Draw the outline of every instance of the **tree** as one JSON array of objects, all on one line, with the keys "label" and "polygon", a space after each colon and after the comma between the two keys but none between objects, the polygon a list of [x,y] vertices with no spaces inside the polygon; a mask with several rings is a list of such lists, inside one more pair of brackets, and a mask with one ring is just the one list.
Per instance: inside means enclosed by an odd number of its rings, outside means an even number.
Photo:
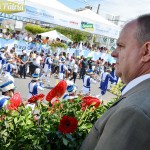
[{"label": "tree", "polygon": [[25,27],[25,28],[27,31],[32,33],[33,34],[37,34],[49,31],[53,30],[52,29],[42,28],[41,26],[37,25],[27,24]]}]

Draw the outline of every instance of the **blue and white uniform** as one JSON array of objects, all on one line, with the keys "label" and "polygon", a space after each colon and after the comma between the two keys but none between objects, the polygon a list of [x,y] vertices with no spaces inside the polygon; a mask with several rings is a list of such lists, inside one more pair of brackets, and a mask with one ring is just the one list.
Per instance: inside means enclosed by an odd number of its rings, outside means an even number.
[{"label": "blue and white uniform", "polygon": [[51,67],[52,61],[50,57],[47,57],[45,61],[44,70],[45,73],[47,73],[51,72]]},{"label": "blue and white uniform", "polygon": [[46,83],[49,83],[50,82],[51,72],[51,67],[52,61],[50,57],[47,57],[45,61],[44,69],[44,73],[43,74],[40,78],[42,80],[46,78]]},{"label": "blue and white uniform", "polygon": [[6,65],[5,72],[4,80],[5,79],[7,81],[13,81],[14,83],[14,77],[12,75],[13,69],[17,68],[15,67],[16,66],[12,64],[8,62]]},{"label": "blue and white uniform", "polygon": [[13,64],[9,63],[6,64],[5,74],[13,75],[12,74],[14,68],[15,70],[15,66]]},{"label": "blue and white uniform", "polygon": [[[12,81],[9,81],[5,83],[0,86],[2,92],[7,92],[7,91],[15,89],[15,86]],[[7,104],[9,101],[10,97],[8,96],[3,95],[1,96],[0,97],[0,109],[6,105],[7,105]]]},{"label": "blue and white uniform", "polygon": [[6,64],[6,58],[5,53],[1,53],[0,56],[0,79],[2,74],[5,70]]},{"label": "blue and white uniform", "polygon": [[97,83],[97,81],[92,78],[88,75],[85,75],[83,79],[83,81],[82,94],[86,95],[84,94],[90,94],[91,83]]},{"label": "blue and white uniform", "polygon": [[106,72],[105,71],[102,75],[101,82],[100,83],[100,87],[99,87],[101,90],[101,95],[104,95],[106,93],[108,86],[109,80],[110,82],[114,82],[117,80],[111,76],[110,73]]},{"label": "blue and white uniform", "polygon": [[62,63],[60,63],[59,66],[59,79],[62,80],[64,79],[65,71],[68,70],[68,69],[66,65]]},{"label": "blue and white uniform", "polygon": [[[33,96],[37,95],[38,94],[38,90],[44,90],[44,87],[42,83],[37,81],[40,79],[39,78],[38,76],[40,75],[37,74],[32,74],[33,79],[32,80],[28,85],[29,92],[28,97],[28,99],[32,97]],[[26,107],[31,107],[32,110],[34,110],[35,106],[35,104],[27,104]]]},{"label": "blue and white uniform", "polygon": [[116,84],[117,83],[119,78],[116,76],[114,68],[110,73],[110,74],[115,80],[116,81],[112,82],[112,84],[115,83]]},{"label": "blue and white uniform", "polygon": [[71,100],[79,97],[77,95],[75,96],[70,96],[69,94],[65,94],[62,99],[68,101],[66,100]]},{"label": "blue and white uniform", "polygon": [[77,88],[78,89],[76,85],[72,84],[73,85],[69,85],[67,86],[67,90],[68,94],[67,92],[63,97],[62,100],[71,100],[79,97],[76,95]]},{"label": "blue and white uniform", "polygon": [[40,84],[39,82],[33,82],[31,81],[28,85],[29,92],[28,99],[34,95],[37,95],[38,94],[38,90],[44,90],[44,89]]},{"label": "blue and white uniform", "polygon": [[2,107],[6,106],[9,101],[10,97],[2,95],[1,97],[0,95],[0,109],[2,109]]}]

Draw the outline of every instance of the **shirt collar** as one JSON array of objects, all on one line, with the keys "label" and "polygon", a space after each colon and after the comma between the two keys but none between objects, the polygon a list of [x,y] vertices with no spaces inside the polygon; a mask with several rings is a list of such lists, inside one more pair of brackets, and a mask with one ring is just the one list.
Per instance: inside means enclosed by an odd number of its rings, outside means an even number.
[{"label": "shirt collar", "polygon": [[143,75],[141,76],[136,78],[128,83],[122,92],[122,96],[123,95],[129,91],[131,89],[143,81],[150,78],[150,74],[145,74],[147,75]]}]

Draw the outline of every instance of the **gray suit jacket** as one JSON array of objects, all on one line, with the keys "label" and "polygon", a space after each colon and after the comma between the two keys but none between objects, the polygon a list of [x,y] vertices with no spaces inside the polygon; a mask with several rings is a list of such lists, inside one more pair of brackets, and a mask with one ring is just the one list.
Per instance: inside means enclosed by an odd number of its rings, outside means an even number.
[{"label": "gray suit jacket", "polygon": [[150,150],[150,79],[147,79],[133,88],[124,95],[104,114],[101,118],[97,120],[90,132],[82,144],[82,145],[80,149],[83,150]]}]

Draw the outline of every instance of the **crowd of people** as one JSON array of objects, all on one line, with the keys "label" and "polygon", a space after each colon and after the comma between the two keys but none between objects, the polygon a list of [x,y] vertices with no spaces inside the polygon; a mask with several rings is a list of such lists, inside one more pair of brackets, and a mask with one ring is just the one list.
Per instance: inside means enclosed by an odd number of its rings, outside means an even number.
[{"label": "crowd of people", "polygon": [[57,40],[51,39],[48,37],[41,37],[43,36],[36,34],[37,35],[33,35],[24,31],[18,31],[10,32],[9,30],[5,33],[0,33],[0,38],[8,39],[12,39],[21,41],[25,41],[29,43],[37,43],[49,45],[52,43],[55,43],[60,42],[64,44],[70,48],[76,48],[80,50],[83,49],[81,50],[86,50],[98,52],[106,52],[107,54],[108,50],[106,47],[102,46],[98,46],[95,44],[92,45],[88,42],[78,42],[80,43],[74,42],[69,42],[62,40],[58,38],[55,39]]},{"label": "crowd of people", "polygon": [[[50,54],[52,53],[47,53],[45,54],[42,50],[40,54],[36,51],[31,51],[28,55],[26,51],[27,50],[22,50],[22,54],[18,56],[15,52],[15,48],[13,46],[12,49],[8,50],[8,47],[2,47],[0,50],[1,54],[0,55],[0,76],[1,78],[4,73],[4,80],[6,81],[10,81],[10,80],[14,82],[15,78],[14,77],[22,78],[26,79],[27,76],[32,77],[33,74],[38,74],[38,76],[39,80],[45,84],[45,86],[50,86],[51,78],[52,75],[56,78],[60,78],[58,79],[61,80],[66,79],[71,81],[72,80],[74,84],[76,83],[76,79],[78,78],[83,80],[83,87],[84,88],[80,89],[84,95],[86,95],[90,94],[90,83],[95,83],[99,82],[104,84],[100,84],[100,88],[103,92],[102,93],[97,95],[104,95],[108,88],[108,86],[109,82],[114,83],[116,83],[118,78],[115,76],[114,71],[114,64],[112,64],[112,65],[100,58],[96,61],[95,61],[91,58],[88,59],[83,56],[79,57],[76,57],[74,53],[71,57],[69,53],[62,52],[58,55],[57,53]],[[107,79],[108,78],[107,74],[109,74],[109,79]],[[104,87],[105,83],[106,85],[105,89]],[[108,80],[107,82],[105,78]]]},{"label": "crowd of people", "polygon": [[[47,81],[51,80],[50,76],[53,75],[57,76],[60,80],[67,79],[68,83],[67,90],[69,92],[62,97],[66,100],[76,98],[77,87],[75,85],[77,76],[84,81],[82,91],[84,95],[90,95],[90,86],[92,82],[95,83],[98,81],[100,82],[101,95],[105,94],[108,87],[108,80],[112,83],[116,83],[118,79],[116,77],[114,73],[115,71],[117,76],[121,78],[126,85],[122,92],[122,96],[115,102],[101,118],[96,121],[83,143],[80,149],[83,150],[99,149],[104,150],[128,150],[126,149],[146,150],[150,150],[150,141],[149,143],[150,136],[149,132],[150,120],[150,82],[150,27],[150,14],[146,14],[131,21],[124,26],[117,41],[117,49],[110,54],[117,60],[114,70],[114,64],[112,65],[100,58],[96,61],[93,61],[92,58],[88,60],[82,56],[78,58],[74,55],[70,56],[69,54],[61,53],[58,56],[56,53],[52,55],[48,54],[33,52],[28,56],[23,49],[21,57],[16,57],[14,48],[9,51],[8,53],[7,48],[2,48],[0,60],[1,67],[1,75],[4,71],[7,82],[1,85],[2,93],[2,98],[0,101],[0,108],[5,105],[8,98],[13,96],[14,90],[13,75],[12,77],[13,70],[17,70],[16,72],[21,79],[23,75],[25,79],[27,73],[32,77],[32,81],[29,84],[29,97],[37,93],[38,88],[42,90],[45,88],[41,82],[45,77]],[[74,83],[70,83],[70,79],[74,81]],[[96,75],[100,76],[99,81]],[[26,71],[28,67],[30,71]]]}]

